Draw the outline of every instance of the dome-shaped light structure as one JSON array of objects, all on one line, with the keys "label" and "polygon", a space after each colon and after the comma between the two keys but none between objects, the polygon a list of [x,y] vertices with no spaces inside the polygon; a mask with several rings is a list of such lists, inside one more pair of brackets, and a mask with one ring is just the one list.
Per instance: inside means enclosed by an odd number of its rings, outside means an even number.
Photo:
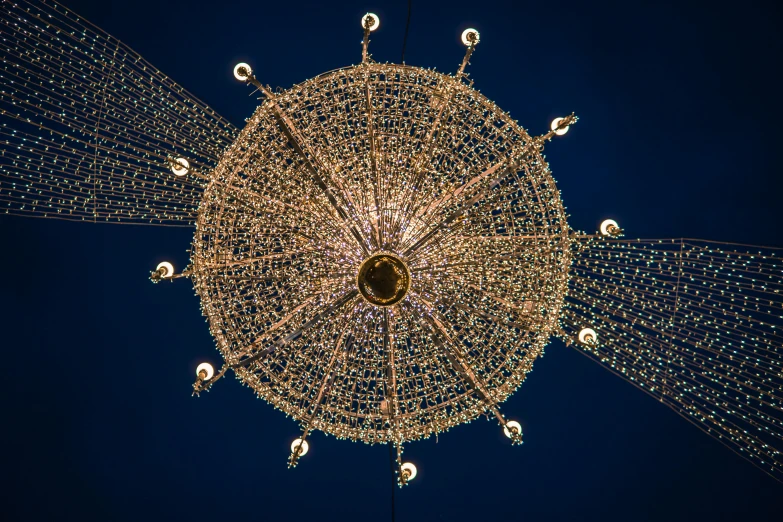
[{"label": "dome-shaped light structure", "polygon": [[464,45],[469,46],[478,44],[480,40],[480,35],[477,30],[472,28],[467,28],[469,29],[464,30],[461,36],[461,40]]},{"label": "dome-shaped light structure", "polygon": [[515,435],[520,436],[522,432],[520,424],[516,421],[511,420],[507,422],[505,426],[503,427],[504,433],[508,438],[513,439]]},{"label": "dome-shaped light structure", "polygon": [[173,174],[179,177],[184,176],[189,172],[189,168],[190,166],[188,161],[184,158],[180,157],[173,161],[171,167]]},{"label": "dome-shaped light structure", "polygon": [[295,454],[299,450],[299,457],[303,456],[308,453],[309,447],[307,441],[303,441],[302,439],[298,438],[292,442],[291,447],[291,452]]},{"label": "dome-shaped light structure", "polygon": [[417,468],[413,463],[407,462],[402,464],[401,469],[402,477],[404,482],[408,482],[414,479],[417,474]]},{"label": "dome-shaped light structure", "polygon": [[[370,61],[322,75],[281,96],[302,108],[313,107],[329,117],[330,131],[345,136],[387,118],[401,125],[378,151],[371,148],[372,140],[357,141],[360,150],[346,142],[328,144],[314,126],[290,127],[292,115],[274,103],[264,103],[210,175],[199,208],[189,274],[203,303],[225,358],[237,360],[227,346],[248,347],[232,368],[240,380],[298,421],[343,439],[386,443],[390,439],[389,416],[394,415],[393,441],[401,443],[438,433],[485,413],[488,404],[475,401],[475,389],[491,394],[481,375],[502,374],[503,384],[493,396],[499,403],[527,377],[519,368],[531,366],[551,336],[566,293],[572,253],[566,214],[537,140],[469,85],[431,70]],[[449,86],[440,94],[445,103],[457,95],[467,112],[452,120],[443,112],[436,147],[445,154],[436,173],[424,175],[421,139],[409,135],[410,116],[421,113],[437,121],[442,107],[433,107],[433,85]],[[295,346],[328,346],[340,340],[341,349],[367,355],[356,359],[357,388],[335,378],[345,367],[330,364],[331,351],[304,351],[308,364],[287,364]],[[483,317],[489,299],[498,294],[503,301],[525,301],[510,312],[515,320],[497,320],[490,329],[464,317],[462,309]],[[257,284],[273,266],[254,261],[299,252],[302,236],[313,238],[296,266],[308,267]],[[410,407],[396,407],[393,395],[357,394],[356,390],[374,385],[376,372],[386,376],[388,389],[411,386],[416,397]],[[397,369],[393,386],[389,369],[389,350],[405,358],[405,366],[425,368],[428,376],[443,368],[449,375],[447,388],[436,379],[421,379]],[[371,74],[375,95],[393,88],[395,104],[376,108],[372,116],[350,107],[366,103],[367,74]],[[491,252],[481,260],[482,271],[502,273],[503,286],[483,288],[475,272],[451,267],[474,265],[476,252]],[[268,347],[265,325],[280,322],[280,311],[293,314],[284,326],[285,336]],[[448,333],[458,328],[481,353],[470,363],[462,357],[461,342]],[[516,195],[492,213],[481,212],[475,204],[491,204],[501,178],[503,193]],[[246,212],[266,205],[274,192],[286,194],[285,208],[300,211]],[[328,149],[330,158],[309,156],[305,149],[278,148],[292,139],[313,152],[316,143]],[[350,419],[327,413],[318,397],[355,413]],[[490,140],[477,120],[502,122],[503,132]],[[521,359],[493,358],[491,346],[512,346]],[[518,250],[517,241],[528,235],[538,238],[522,258],[507,255]],[[348,176],[343,173],[361,157],[377,159],[375,171],[370,163]],[[286,365],[285,378],[278,377],[283,366],[250,364],[270,357]],[[433,416],[433,404],[442,401],[461,405]],[[315,281],[323,281],[323,299],[312,301]],[[501,172],[491,157],[509,157],[509,167]],[[451,303],[443,310],[431,301],[432,292]],[[361,271],[371,257],[378,261],[371,274]],[[269,173],[281,168],[280,153],[289,166],[273,177]],[[387,209],[379,213],[373,186]],[[344,183],[337,197],[329,179]],[[389,206],[399,197],[414,206]],[[241,318],[262,309],[256,320],[248,322]],[[326,178],[330,168],[340,168],[342,175]],[[315,197],[333,210],[326,211],[313,201]],[[477,172],[467,181],[465,165]],[[418,171],[416,185],[410,180],[411,169]],[[268,380],[285,384],[281,387],[265,385]],[[325,392],[308,394],[311,385]],[[405,115],[393,107],[407,106]]]},{"label": "dome-shaped light structure", "polygon": [[[375,31],[379,26],[379,17],[373,13],[367,13],[362,17],[361,22],[363,28],[369,29],[369,31]],[[369,22],[369,27],[367,26]]]},{"label": "dome-shaped light structure", "polygon": [[617,222],[611,219],[607,219],[602,222],[600,226],[600,231],[602,235],[607,236],[615,236],[620,235],[621,231]]},{"label": "dome-shaped light structure", "polygon": [[156,268],[156,271],[160,273],[160,278],[167,278],[171,277],[174,273],[174,267],[170,262],[164,261],[159,264]]},{"label": "dome-shaped light structure", "polygon": [[583,344],[591,344],[597,342],[597,335],[595,331],[591,328],[583,328],[578,335],[579,342]]},{"label": "dome-shaped light structure", "polygon": [[561,136],[567,133],[569,129],[569,125],[558,129],[560,125],[564,118],[559,117],[554,119],[551,123],[550,129],[555,132],[556,135]]},{"label": "dome-shaped light structure", "polygon": [[214,375],[214,369],[212,365],[206,362],[198,365],[196,372],[196,374],[200,379],[205,381],[211,379]]},{"label": "dome-shaped light structure", "polygon": [[246,63],[241,62],[237,64],[234,68],[233,73],[235,78],[240,81],[247,81],[250,77],[252,73],[252,68]]}]

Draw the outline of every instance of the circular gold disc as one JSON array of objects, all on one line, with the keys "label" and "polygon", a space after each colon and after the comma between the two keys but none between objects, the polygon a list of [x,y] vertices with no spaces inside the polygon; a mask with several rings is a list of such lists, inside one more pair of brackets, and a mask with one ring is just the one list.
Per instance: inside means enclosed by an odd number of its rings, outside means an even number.
[{"label": "circular gold disc", "polygon": [[392,254],[380,253],[372,256],[364,261],[360,266],[357,278],[357,285],[361,294],[368,302],[377,306],[392,306],[404,298],[410,286],[410,278],[408,268],[402,260]]}]

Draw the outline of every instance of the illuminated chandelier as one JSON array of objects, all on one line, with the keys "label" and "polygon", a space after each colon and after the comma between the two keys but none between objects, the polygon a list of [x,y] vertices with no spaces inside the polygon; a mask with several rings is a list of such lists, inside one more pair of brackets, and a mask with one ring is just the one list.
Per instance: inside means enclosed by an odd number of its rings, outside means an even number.
[{"label": "illuminated chandelier", "polygon": [[545,142],[566,133],[577,120],[574,114],[553,120],[548,133],[534,137],[471,86],[465,69],[480,40],[478,31],[468,28],[460,37],[467,50],[455,75],[411,66],[376,63],[368,53],[370,35],[381,23],[373,13],[363,16],[362,63],[318,76],[279,93],[260,83],[249,64],[237,64],[233,75],[258,91],[263,101],[240,132],[125,46],[55,3],[33,1],[9,7],[1,21],[14,38],[2,43],[8,53],[1,99],[3,147],[0,197],[5,213],[63,219],[196,227],[189,266],[180,272],[164,261],[152,273],[152,281],[191,278],[224,362],[217,370],[207,362],[197,367],[194,394],[207,390],[230,370],[260,397],[300,422],[302,432],[291,444],[290,466],[308,452],[308,436],[315,430],[356,441],[391,444],[395,451],[400,486],[415,478],[416,466],[401,459],[403,443],[435,434],[490,413],[513,443],[522,443],[522,426],[498,408],[520,385],[553,336],[560,337],[664,403],[778,479],[781,472],[781,368],[780,345],[782,269],[779,252],[692,240],[623,240],[619,223],[606,219],[594,235],[571,230],[556,184],[542,153]]}]

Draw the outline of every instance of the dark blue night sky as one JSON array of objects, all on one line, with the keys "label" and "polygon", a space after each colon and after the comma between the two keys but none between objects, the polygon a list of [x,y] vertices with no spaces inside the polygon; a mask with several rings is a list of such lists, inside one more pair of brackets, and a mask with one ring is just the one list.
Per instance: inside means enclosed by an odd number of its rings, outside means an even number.
[{"label": "dark blue night sky", "polygon": [[[197,399],[190,396],[196,363],[220,360],[189,281],[151,285],[148,273],[164,258],[185,267],[192,233],[189,229],[84,224],[1,216],[0,229],[2,363],[3,519],[16,521],[257,520],[389,520],[391,484],[387,447],[351,443],[314,433],[310,452],[295,470],[286,469],[290,441],[299,433],[298,426],[230,378]],[[477,27],[482,37],[469,69],[475,86],[534,134],[544,133],[553,117],[575,112],[581,119],[571,132],[549,144],[547,154],[575,228],[593,231],[606,216],[618,220],[631,238],[688,237],[783,247],[781,225],[783,109],[780,69],[783,62],[783,16],[779,2],[582,2],[413,1],[406,63],[454,72],[464,52],[458,37],[465,27]],[[783,486],[665,407],[561,342],[553,342],[519,391],[502,408],[525,426],[525,445],[512,447],[494,421],[479,420],[434,439],[406,445],[405,457],[418,465],[419,475],[410,486],[396,492],[397,521],[572,521],[782,520]],[[371,0],[250,2],[66,0],[67,6],[127,44],[239,127],[257,102],[230,74],[236,61],[249,61],[262,83],[285,87],[361,59],[359,17],[369,10],[381,16],[381,26],[372,37],[371,52],[377,61],[399,61],[408,2]]]}]

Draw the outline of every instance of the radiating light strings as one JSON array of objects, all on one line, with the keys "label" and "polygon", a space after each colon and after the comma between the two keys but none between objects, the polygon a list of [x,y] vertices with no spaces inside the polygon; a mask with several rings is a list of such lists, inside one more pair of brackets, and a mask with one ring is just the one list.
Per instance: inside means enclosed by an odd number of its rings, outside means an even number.
[{"label": "radiating light strings", "polygon": [[0,213],[72,220],[192,226],[203,183],[197,176],[178,178],[170,175],[170,161],[183,155],[190,163],[194,172],[208,173],[237,133],[234,127],[124,44],[52,1],[3,1],[0,16],[0,44],[2,89],[0,93],[0,142]]},{"label": "radiating light strings", "polygon": [[714,243],[700,240],[594,241],[576,258],[563,320],[566,339],[573,340],[577,332],[587,324],[597,331],[597,343],[582,345],[584,352],[668,406],[736,452],[780,480],[783,461],[780,450],[783,437],[783,353],[783,250]]}]

